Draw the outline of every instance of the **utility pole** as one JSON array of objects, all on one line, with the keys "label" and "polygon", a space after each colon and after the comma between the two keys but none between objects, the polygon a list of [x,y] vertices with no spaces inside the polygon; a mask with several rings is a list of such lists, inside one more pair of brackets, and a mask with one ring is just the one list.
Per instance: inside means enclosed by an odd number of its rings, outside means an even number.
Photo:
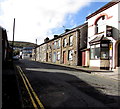
[{"label": "utility pole", "polygon": [[15,19],[14,17],[13,28],[13,35],[12,48],[12,62],[13,60],[13,50],[14,44],[14,40],[15,28]]},{"label": "utility pole", "polygon": [[36,62],[37,54],[37,40],[36,38],[36,42],[35,51],[35,60]]}]

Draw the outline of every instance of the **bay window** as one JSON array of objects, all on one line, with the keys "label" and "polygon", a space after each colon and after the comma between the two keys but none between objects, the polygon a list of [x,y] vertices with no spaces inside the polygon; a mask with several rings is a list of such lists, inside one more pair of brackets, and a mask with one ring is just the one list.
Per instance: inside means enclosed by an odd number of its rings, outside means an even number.
[{"label": "bay window", "polygon": [[109,59],[109,46],[108,45],[110,44],[106,43],[101,44],[103,43],[96,45],[92,45],[90,49],[90,59],[94,60],[99,59]]}]

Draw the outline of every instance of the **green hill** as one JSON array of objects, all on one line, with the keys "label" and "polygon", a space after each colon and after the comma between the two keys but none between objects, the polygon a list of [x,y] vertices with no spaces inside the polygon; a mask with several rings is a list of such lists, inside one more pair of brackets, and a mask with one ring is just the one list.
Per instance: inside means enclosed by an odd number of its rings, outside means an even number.
[{"label": "green hill", "polygon": [[[14,41],[14,47],[34,47],[38,45],[30,42],[17,41]],[[10,46],[12,46],[12,41],[9,41]]]}]

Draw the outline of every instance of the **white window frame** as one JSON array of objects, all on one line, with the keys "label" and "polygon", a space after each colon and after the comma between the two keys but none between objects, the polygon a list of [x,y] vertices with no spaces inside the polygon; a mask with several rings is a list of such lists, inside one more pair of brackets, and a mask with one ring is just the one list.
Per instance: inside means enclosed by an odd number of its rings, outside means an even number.
[{"label": "white window frame", "polygon": [[58,48],[60,48],[60,40],[58,40]]},{"label": "white window frame", "polygon": [[72,46],[73,44],[73,35],[69,36],[69,45]]},{"label": "white window frame", "polygon": [[68,53],[68,60],[73,60],[73,56],[74,50],[69,50]]},{"label": "white window frame", "polygon": [[65,37],[63,40],[63,47],[66,47],[67,43],[67,39]]},{"label": "white window frame", "polygon": [[57,60],[60,60],[60,52],[57,52]]}]

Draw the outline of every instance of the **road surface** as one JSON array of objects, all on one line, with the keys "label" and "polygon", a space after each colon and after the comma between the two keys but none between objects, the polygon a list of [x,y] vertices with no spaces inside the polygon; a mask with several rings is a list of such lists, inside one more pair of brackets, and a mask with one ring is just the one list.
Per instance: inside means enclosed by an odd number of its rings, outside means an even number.
[{"label": "road surface", "polygon": [[45,63],[37,62],[29,60],[20,60],[15,62],[16,68],[18,71],[17,75],[18,75],[19,86],[21,91],[20,91],[22,96],[21,99],[23,106],[28,108],[35,107],[33,108],[38,107],[42,109],[65,109],[69,108],[69,109],[88,108],[93,107],[91,108],[102,107],[106,109],[115,108],[119,107],[118,106],[118,81],[113,80],[95,75],[87,73],[71,68]]}]

